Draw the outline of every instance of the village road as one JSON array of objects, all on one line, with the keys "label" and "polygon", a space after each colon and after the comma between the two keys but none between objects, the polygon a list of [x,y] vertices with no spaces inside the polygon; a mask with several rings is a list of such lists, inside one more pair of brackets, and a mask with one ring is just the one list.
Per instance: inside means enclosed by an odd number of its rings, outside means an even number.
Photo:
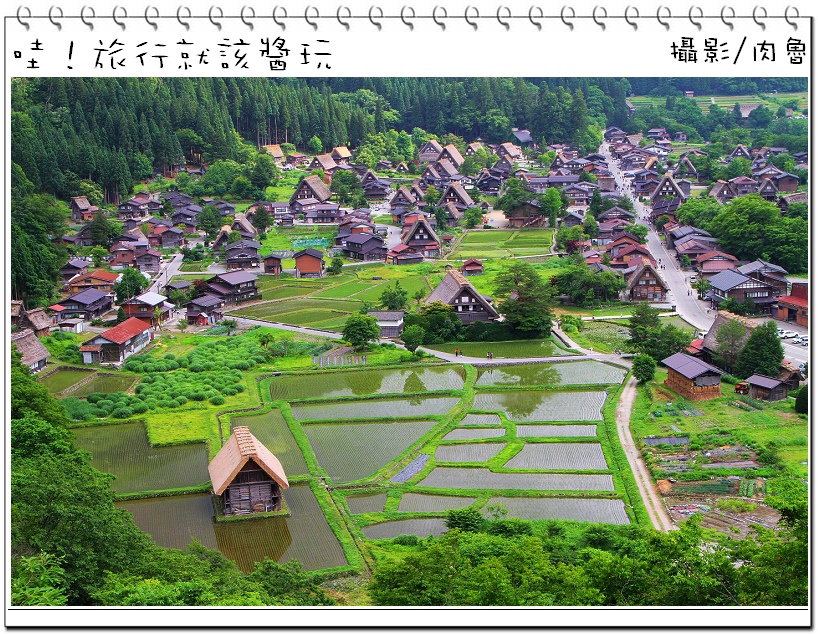
[{"label": "village road", "polygon": [[671,520],[663,501],[651,480],[649,472],[635,443],[631,434],[630,427],[631,412],[636,395],[637,380],[632,377],[624,386],[619,398],[616,409],[616,425],[621,445],[626,455],[643,501],[652,523],[657,530],[666,532],[677,528]]}]

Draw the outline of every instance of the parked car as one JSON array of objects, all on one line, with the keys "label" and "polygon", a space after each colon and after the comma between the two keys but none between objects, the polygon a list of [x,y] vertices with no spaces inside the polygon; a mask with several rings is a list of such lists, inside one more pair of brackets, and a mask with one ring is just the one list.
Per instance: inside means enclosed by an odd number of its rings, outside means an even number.
[{"label": "parked car", "polygon": [[786,330],[779,336],[783,339],[787,339],[796,337],[799,335],[794,331],[790,330]]},{"label": "parked car", "polygon": [[784,329],[779,328],[777,331],[777,335],[781,338],[783,338],[783,335],[785,331]]},{"label": "parked car", "polygon": [[795,337],[791,342],[791,344],[800,344],[802,340],[801,341],[801,336],[797,336],[799,337]]},{"label": "parked car", "polygon": [[801,341],[802,342],[800,342],[802,346],[809,346],[809,337],[808,335],[804,335],[800,337]]}]

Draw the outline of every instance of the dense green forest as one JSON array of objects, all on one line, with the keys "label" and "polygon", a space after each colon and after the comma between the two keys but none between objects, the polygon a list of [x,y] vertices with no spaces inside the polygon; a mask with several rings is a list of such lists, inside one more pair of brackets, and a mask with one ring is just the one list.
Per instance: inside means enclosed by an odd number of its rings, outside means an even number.
[{"label": "dense green forest", "polygon": [[[807,604],[808,526],[807,490],[799,481],[771,481],[768,502],[782,512],[782,529],[777,532],[759,527],[745,539],[718,541],[705,535],[693,521],[666,535],[649,528],[554,521],[527,521],[505,518],[485,519],[479,511],[468,509],[450,511],[447,523],[453,531],[439,539],[404,536],[374,546],[377,563],[368,594],[379,605],[662,605],[738,606],[761,605],[803,605]],[[110,476],[89,466],[89,454],[74,448],[63,405],[29,374],[14,352],[11,362],[11,507],[12,603],[16,605],[131,605],[154,606],[331,605],[335,602],[322,586],[323,575],[303,573],[297,563],[279,564],[266,560],[246,575],[218,552],[194,543],[184,551],[160,548],[135,526],[129,514],[115,507]]]}]

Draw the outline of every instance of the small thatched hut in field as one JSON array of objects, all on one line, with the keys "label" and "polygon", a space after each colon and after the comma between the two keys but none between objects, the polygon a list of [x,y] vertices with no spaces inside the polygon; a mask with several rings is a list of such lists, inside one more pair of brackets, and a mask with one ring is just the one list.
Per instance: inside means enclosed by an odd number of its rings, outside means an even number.
[{"label": "small thatched hut in field", "polygon": [[250,432],[246,426],[237,426],[228,440],[209,464],[208,469],[215,494],[221,496],[223,513],[227,515],[242,515],[258,512],[279,511],[282,507],[282,490],[289,487],[285,473],[278,459],[260,442]]}]

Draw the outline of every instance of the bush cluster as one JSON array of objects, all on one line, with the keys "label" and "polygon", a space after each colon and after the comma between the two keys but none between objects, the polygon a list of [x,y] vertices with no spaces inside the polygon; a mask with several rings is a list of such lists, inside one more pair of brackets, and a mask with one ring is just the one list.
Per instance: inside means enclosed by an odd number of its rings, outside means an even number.
[{"label": "bush cluster", "polygon": [[245,371],[267,361],[264,349],[260,346],[255,338],[248,336],[240,336],[211,341],[200,344],[187,355],[178,357],[168,354],[161,358],[156,357],[151,353],[133,356],[126,362],[123,368],[129,372],[146,373],[161,373],[182,368],[197,373],[226,369]]}]

